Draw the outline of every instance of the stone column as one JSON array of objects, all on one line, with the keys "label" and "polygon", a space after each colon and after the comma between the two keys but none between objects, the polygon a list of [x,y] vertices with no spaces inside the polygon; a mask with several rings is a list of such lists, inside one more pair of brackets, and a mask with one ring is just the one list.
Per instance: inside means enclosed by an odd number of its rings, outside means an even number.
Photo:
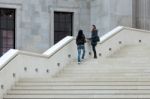
[{"label": "stone column", "polygon": [[149,22],[150,18],[150,0],[132,0],[133,4],[132,10],[133,16],[132,15],[133,24],[132,24],[134,28],[142,29],[149,30],[150,30],[150,20]]}]

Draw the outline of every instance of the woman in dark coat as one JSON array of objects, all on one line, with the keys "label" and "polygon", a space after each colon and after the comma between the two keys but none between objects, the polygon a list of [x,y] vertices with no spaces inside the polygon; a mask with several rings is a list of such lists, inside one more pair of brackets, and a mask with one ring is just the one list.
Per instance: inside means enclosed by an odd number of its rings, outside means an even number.
[{"label": "woman in dark coat", "polygon": [[92,25],[93,29],[92,27],[91,36],[91,42],[92,48],[94,55],[95,60],[97,58],[96,47],[98,40],[97,41],[98,35],[98,30],[97,30],[95,25]]},{"label": "woman in dark coat", "polygon": [[82,59],[84,59],[85,53],[85,48],[84,43],[86,42],[85,37],[85,35],[84,35],[82,30],[79,30],[78,34],[76,38],[77,49],[78,51],[78,63],[82,62],[81,61],[80,57],[81,55],[81,51],[83,51],[82,55]]}]

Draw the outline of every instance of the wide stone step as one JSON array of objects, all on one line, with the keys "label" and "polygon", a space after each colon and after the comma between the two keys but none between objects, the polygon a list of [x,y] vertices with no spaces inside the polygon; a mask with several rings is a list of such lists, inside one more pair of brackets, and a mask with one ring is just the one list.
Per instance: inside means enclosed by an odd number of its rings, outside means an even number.
[{"label": "wide stone step", "polygon": [[109,69],[107,70],[113,69],[111,70],[118,69],[132,69],[130,70],[135,69],[135,70],[142,69],[149,69],[150,68],[149,63],[146,67],[144,64],[139,64],[141,65],[137,64],[140,66],[134,65],[127,66],[125,65],[120,65],[122,64],[119,65],[115,64],[110,66],[106,65],[108,66],[100,65],[96,67],[89,66],[87,67],[81,67],[83,66],[79,67],[80,66],[76,67],[71,67],[67,68],[66,67],[64,71],[71,70],[75,70],[73,71],[78,70],[84,70],[82,71],[87,70],[89,71],[98,70],[96,69],[101,70]]},{"label": "wide stone step", "polygon": [[150,73],[148,72],[144,72],[146,73],[100,73],[94,74],[96,73],[92,74],[88,74],[82,73],[83,74],[78,73],[74,74],[76,73],[71,74],[73,73],[69,73],[67,74],[65,73],[58,76],[62,76],[62,75],[67,77],[68,76],[83,76],[81,77],[90,76],[100,77],[103,76],[112,76],[110,77],[115,76],[119,76],[117,77],[123,76],[121,77],[126,76],[146,76],[150,75]]},{"label": "wide stone step", "polygon": [[70,77],[72,76],[68,77],[62,76],[59,78],[64,79],[68,79],[72,80],[73,79],[77,81],[79,80],[83,81],[86,80],[90,80],[95,81],[93,80],[106,81],[136,81],[134,80],[139,81],[145,80],[143,81],[149,81],[150,77],[147,78],[147,76],[122,76],[116,77],[118,76],[113,76],[109,77],[111,76],[107,76],[103,77],[105,76],[97,77],[92,77],[94,76],[86,77],[81,77],[83,76],[79,77],[80,76],[76,77]]},{"label": "wide stone step", "polygon": [[77,69],[79,70],[73,70],[73,69],[61,71],[60,73],[67,73],[65,74],[70,73],[90,73],[88,74],[93,73],[126,73],[130,72],[135,73],[146,73],[144,72],[149,73],[150,73],[149,67],[144,69],[145,68],[141,69],[143,68],[139,69],[137,69],[133,67],[134,69],[125,68],[127,69],[123,68],[118,69],[120,68],[114,68],[116,67],[112,68],[106,69],[108,68],[102,69],[104,68],[100,69],[94,69],[96,70],[88,69],[90,70],[84,69],[79,69],[81,70]]},{"label": "wide stone step", "polygon": [[[97,58],[99,59],[92,61],[87,61],[83,60],[82,64],[84,64],[84,66],[91,65],[92,63],[92,66],[96,66],[98,64],[96,63],[101,63],[105,65],[105,64],[112,63],[113,63],[113,62],[117,64],[118,63],[122,62],[123,63],[127,63],[128,62],[130,64],[134,62],[135,63],[139,63],[144,62],[145,63],[149,63],[149,60],[150,58],[144,57],[139,58],[135,57],[112,57],[114,58],[110,57],[109,58],[103,59],[99,58],[101,59]],[[77,64],[78,66],[77,61],[73,63],[72,62],[71,66],[76,65],[77,67]]]},{"label": "wide stone step", "polygon": [[82,70],[76,70],[71,72],[63,71],[58,73],[69,74],[78,74],[76,73],[81,74],[88,74],[86,73],[90,74],[94,74],[98,73],[102,74],[109,73],[107,74],[115,73],[113,74],[124,73],[133,73],[144,74],[148,73],[146,74],[150,73],[150,70],[146,69],[131,69],[133,70],[129,69],[123,69],[125,70],[119,69],[115,69],[111,71],[111,70],[104,69],[106,70],[102,69],[103,70],[105,71],[101,71],[95,70],[95,73],[94,71],[86,70],[88,71],[84,70],[83,69],[83,73]]},{"label": "wide stone step", "polygon": [[76,60],[71,63],[71,64],[67,66],[60,72],[55,76],[47,78],[34,78],[22,78],[18,81],[15,84],[4,96],[4,99],[150,99],[150,56],[150,47],[144,46],[137,46],[130,45],[132,46],[126,46],[122,48],[118,51],[109,57],[104,58],[100,57],[97,59],[86,59],[79,65],[78,65]]},{"label": "wide stone step", "polygon": [[[79,79],[89,79],[93,77],[93,79],[99,79],[103,78],[101,79],[106,78],[115,79],[119,78],[118,79],[126,78],[124,79],[128,78],[126,79],[131,78],[137,78],[137,79],[141,77],[141,78],[144,77],[150,76],[148,73],[148,75],[144,75],[140,74],[142,75],[138,74],[140,75],[130,74],[126,74],[120,75],[122,74],[118,75],[113,75],[109,74],[111,75],[108,74],[104,75],[106,74],[102,75],[96,75],[98,76],[94,75],[60,75],[55,77],[63,78],[67,78],[70,79],[68,78],[72,79],[70,78]],[[79,77],[80,76],[82,77]]]},{"label": "wide stone step", "polygon": [[32,78],[20,79],[19,82],[54,82],[59,81],[64,82],[68,81],[66,82],[78,82],[82,81],[80,82],[85,81],[96,81],[94,82],[101,81],[107,81],[105,82],[114,81],[118,82],[123,81],[128,81],[126,82],[137,81],[138,82],[139,80],[139,82],[144,81],[150,82],[148,81],[150,81],[150,77],[139,77],[137,78],[133,77],[135,78],[131,77],[115,77],[117,78],[108,77],[94,78],[96,77],[88,78],[79,78],[81,77],[75,78],[64,77],[60,78]]},{"label": "wide stone step", "polygon": [[149,47],[139,46],[140,45],[136,46],[132,45],[132,47],[128,46],[126,46],[122,48],[118,51],[113,54],[112,57],[133,57],[131,56],[141,57],[142,55],[142,57],[150,55],[150,49],[149,51],[150,48]]},{"label": "wide stone step", "polygon": [[102,64],[100,65],[99,63],[99,65],[94,67],[93,65],[93,67],[89,65],[90,66],[84,67],[80,66],[80,65],[75,67],[71,67],[65,68],[64,72],[66,70],[84,70],[82,71],[87,70],[89,71],[92,70],[90,71],[95,70],[99,69],[97,70],[110,69],[108,70],[113,69],[111,70],[116,69],[145,69],[150,68],[149,66],[149,62],[147,65],[147,66],[143,64],[139,64],[138,62],[138,65],[134,64],[130,65],[125,64],[123,65],[119,63],[119,64],[104,65]]},{"label": "wide stone step", "polygon": [[150,97],[150,95],[8,95],[4,96],[4,99],[149,99]]},{"label": "wide stone step", "polygon": [[149,67],[149,64],[150,62],[139,62],[131,61],[133,62],[128,63],[130,62],[126,63],[128,62],[121,63],[123,62],[116,62],[118,63],[111,62],[113,63],[110,62],[98,64],[94,65],[96,66],[88,65],[83,66],[83,63],[75,65],[69,67],[65,67],[65,69],[71,69],[69,68],[73,69],[74,67],[74,69],[79,68],[84,69],[89,68],[94,69],[98,68],[101,69],[99,68],[111,67],[109,68],[114,67],[118,68],[125,67],[129,68],[132,67],[136,67],[134,68],[138,67],[136,68],[141,67],[141,65],[145,67]]},{"label": "wide stone step", "polygon": [[114,89],[110,90],[111,89],[107,90],[103,90],[105,89],[101,90],[96,89],[90,90],[92,89],[83,90],[77,89],[79,90],[19,90],[15,91],[17,90],[12,90],[7,93],[7,95],[90,95],[88,94],[95,95],[150,95],[150,90],[134,90],[130,89],[130,90],[128,89],[124,90],[120,89],[122,90],[112,90]]},{"label": "wide stone step", "polygon": [[54,86],[56,85],[50,86],[16,86],[11,89],[13,90],[22,91],[26,90],[30,90],[28,91],[33,90],[31,91],[36,90],[43,90],[41,91],[48,90],[138,90],[136,89],[141,90],[145,90],[149,91],[148,90],[150,91],[150,85],[141,85],[143,84],[139,85],[120,85],[122,84],[118,85],[120,84],[116,85],[111,85],[111,84],[109,85],[64,85]]},{"label": "wide stone step", "polygon": [[[107,68],[107,67],[106,68],[101,68],[101,69],[90,69],[89,67],[88,69],[75,69],[73,70],[74,69],[64,70],[64,71],[59,72],[61,73],[61,72],[65,72],[66,71],[66,72],[69,72],[70,71],[70,72],[72,71],[72,72],[75,72],[76,71],[76,72],[82,72],[83,71],[83,74],[84,72],[94,72],[95,71],[95,72],[102,72],[102,73],[105,73],[106,72],[107,73],[109,71],[110,73],[111,71],[113,72],[116,71],[116,74],[117,72],[130,72],[130,71],[137,71],[138,73],[144,73],[143,71],[147,71],[147,72],[150,72],[150,70],[147,70],[150,69],[148,66],[147,68],[142,68],[142,67],[139,67],[139,68],[134,68],[134,67],[131,68],[131,67],[129,68],[126,67],[126,68],[124,67],[124,68],[116,68],[115,66],[114,68]],[[142,70],[144,70],[142,71]],[[141,72],[140,72],[141,71]]]},{"label": "wide stone step", "polygon": [[102,72],[98,71],[93,72],[95,71],[88,71],[90,72],[86,71],[81,72],[83,71],[75,71],[69,72],[63,71],[57,74],[57,76],[62,74],[67,75],[73,75],[80,74],[83,75],[81,74],[86,75],[97,75],[95,74],[99,75],[103,75],[108,74],[108,75],[113,74],[111,75],[124,74],[136,74],[134,75],[138,74],[145,75],[143,74],[147,75],[150,74],[150,70],[144,70],[146,69],[142,70],[144,69],[136,70],[120,70],[116,69],[118,70],[111,70],[113,71],[108,70],[100,71]]},{"label": "wide stone step", "polygon": [[77,82],[73,81],[72,82],[70,81],[50,81],[48,82],[18,82],[14,85],[17,86],[66,86],[64,85],[71,86],[78,86],[80,85],[85,86],[89,85],[98,86],[96,85],[102,86],[106,86],[104,85],[108,86],[115,85],[117,86],[122,85],[127,86],[125,85],[130,85],[134,86],[139,85],[150,86],[150,80],[149,82],[145,81],[140,81],[142,82],[136,81],[127,81],[129,82],[125,81],[120,82],[122,81],[107,81],[109,82],[103,81],[75,81]]},{"label": "wide stone step", "polygon": [[98,73],[102,74],[109,73],[107,74],[115,73],[113,74],[124,73],[135,73],[142,74],[146,74],[150,73],[150,68],[144,69],[115,69],[115,68],[111,70],[111,68],[109,69],[105,69],[97,70],[99,69],[95,70],[79,70],[75,69],[77,70],[73,70],[67,71],[69,70],[65,71],[62,71],[58,73],[69,74],[76,74],[74,73],[78,74],[76,73],[81,74],[94,74]]}]

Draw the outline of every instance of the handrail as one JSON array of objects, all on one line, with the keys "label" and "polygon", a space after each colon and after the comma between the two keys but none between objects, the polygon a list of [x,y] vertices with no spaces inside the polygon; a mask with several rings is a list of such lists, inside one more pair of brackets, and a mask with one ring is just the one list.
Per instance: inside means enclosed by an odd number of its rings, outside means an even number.
[{"label": "handrail", "polygon": [[11,61],[18,55],[21,54],[33,56],[45,58],[49,58],[54,55],[54,54],[60,50],[65,46],[70,43],[73,39],[73,37],[69,36],[66,37],[56,44],[42,54],[33,53],[25,51],[21,51],[13,49],[11,49],[7,52],[1,57],[0,58],[0,71]]},{"label": "handrail", "polygon": [[100,38],[100,44],[105,42],[106,40],[110,39],[110,38],[118,33],[123,29],[125,28],[123,26],[119,26],[117,27],[111,31],[107,33],[103,36]]},{"label": "handrail", "polygon": [[73,40],[73,37],[69,36],[67,36],[67,37],[63,39],[59,42],[46,51],[42,54],[45,55],[49,57],[51,56],[61,49]]},{"label": "handrail", "polygon": [[43,53],[44,54],[40,54],[31,52],[23,51],[19,51],[19,54],[23,54],[26,55],[39,57],[48,58],[50,57],[58,51],[60,50],[74,39],[72,38],[74,37],[68,36],[66,37],[60,41],[56,44],[54,45]]},{"label": "handrail", "polygon": [[105,41],[109,39],[113,36],[120,32],[120,31],[124,29],[136,31],[148,33],[150,33],[150,31],[146,30],[137,29],[128,27],[120,26],[117,27],[111,31],[107,33],[103,36],[100,38],[100,44],[104,43]]},{"label": "handrail", "polygon": [[[52,56],[61,49],[73,40],[73,37],[69,36],[66,37],[56,44],[42,54],[33,53],[25,51],[21,51],[12,49],[10,50],[6,53],[0,58],[0,71],[4,68],[6,64],[7,64],[19,54],[21,54],[33,56],[39,57],[48,58]],[[107,34],[100,38],[101,42],[99,43],[102,43],[113,36],[114,35],[116,34],[123,29],[123,26],[118,26],[118,27],[107,33]]]},{"label": "handrail", "polygon": [[25,55],[38,57],[46,58],[49,57],[38,53],[37,53],[25,51],[19,51],[19,54]]},{"label": "handrail", "polygon": [[[40,57],[44,58],[48,58],[52,56],[60,50],[65,46],[71,42],[73,39],[74,41],[74,38],[70,36],[68,36],[66,37],[56,44],[42,54],[34,53],[25,51],[21,51],[13,49],[10,50],[1,57],[0,58],[0,72],[5,66],[6,65],[18,55],[21,54],[32,56]],[[113,36],[120,32],[121,30],[126,29],[132,30],[135,31],[146,32],[150,33],[150,31],[149,31],[138,29],[131,28],[127,27],[119,26],[117,27],[100,38],[100,44],[104,43],[105,41],[109,39]]]},{"label": "handrail", "polygon": [[150,33],[150,31],[148,30],[136,29],[136,28],[124,27],[124,29],[136,31],[148,33]]},{"label": "handrail", "polygon": [[1,57],[0,58],[0,71],[4,68],[6,64],[7,64],[13,59],[16,57],[19,51],[17,50],[11,49]]}]

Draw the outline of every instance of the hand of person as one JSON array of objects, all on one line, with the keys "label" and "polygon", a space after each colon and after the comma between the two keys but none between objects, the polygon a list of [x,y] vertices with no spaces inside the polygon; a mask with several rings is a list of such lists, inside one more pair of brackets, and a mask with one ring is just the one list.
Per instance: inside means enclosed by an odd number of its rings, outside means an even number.
[{"label": "hand of person", "polygon": [[87,40],[91,40],[91,38],[86,38]]}]

